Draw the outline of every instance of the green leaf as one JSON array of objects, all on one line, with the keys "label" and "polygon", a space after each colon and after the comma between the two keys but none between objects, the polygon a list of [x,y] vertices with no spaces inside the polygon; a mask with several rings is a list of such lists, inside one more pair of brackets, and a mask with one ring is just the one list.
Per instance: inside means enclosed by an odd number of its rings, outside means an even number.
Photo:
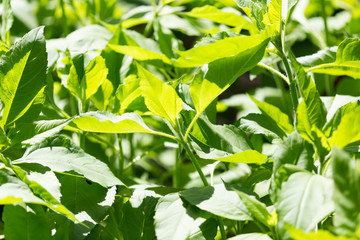
[{"label": "green leaf", "polygon": [[243,17],[232,12],[225,12],[213,6],[207,5],[206,5],[202,7],[193,8],[190,12],[184,13],[188,16],[196,18],[203,18],[211,20],[214,22],[236,27],[253,31],[257,29],[256,28],[253,24],[248,21]]},{"label": "green leaf", "polygon": [[38,94],[42,91],[46,84],[47,53],[45,47],[45,39],[43,35],[43,27],[39,27],[27,33],[24,37],[14,44],[12,48],[7,53],[1,57],[0,64],[0,92],[0,97],[4,105],[4,108],[0,125],[7,125],[17,120],[28,111]]},{"label": "green leaf", "polygon": [[292,10],[297,2],[297,0],[273,0],[268,4],[267,5],[267,12],[264,16],[263,24],[267,25],[271,24],[275,26],[277,30],[280,34],[280,29],[282,24],[286,25],[289,16]]},{"label": "green leaf", "polygon": [[259,151],[253,150],[244,150],[246,151],[236,153],[232,155],[224,156],[225,157],[211,158],[214,160],[225,162],[241,163],[254,164],[264,164],[267,160],[267,156],[258,152]]},{"label": "green leaf", "polygon": [[319,129],[323,129],[322,128],[326,122],[326,110],[324,105],[320,98],[320,95],[316,88],[315,84],[310,77],[308,77],[303,68],[297,61],[293,55],[290,55],[291,62],[294,69],[296,73],[297,81],[300,90],[301,96],[303,100],[298,107],[297,112],[297,128],[302,135],[309,141],[313,141],[311,132],[311,128],[314,126]]},{"label": "green leaf", "polygon": [[331,139],[330,140],[331,145],[337,145],[338,147],[342,148],[354,142],[356,142],[360,140],[360,128],[359,124],[355,124],[360,122],[360,108],[358,105],[357,108],[352,110],[353,111],[349,112],[343,116],[342,117],[338,126]]},{"label": "green leaf", "polygon": [[32,203],[41,204],[45,205],[45,202],[33,194],[27,185],[18,179],[2,171],[0,171],[0,204],[2,205],[18,203],[24,202],[28,203]]},{"label": "green leaf", "polygon": [[360,78],[360,58],[358,53],[360,50],[360,40],[355,38],[350,39],[346,39],[340,43],[336,55],[336,61],[332,63],[327,63],[318,65],[308,69],[307,68],[307,72],[321,73],[326,74],[338,76],[341,75],[346,75],[358,79]]},{"label": "green leaf", "polygon": [[277,139],[283,139],[287,136],[285,132],[278,126],[277,122],[272,119],[272,118],[265,114],[259,114],[251,113],[246,116],[239,119],[235,124],[237,126],[244,131],[248,133],[257,134],[262,134],[265,136],[270,138],[270,140]]},{"label": "green leaf", "polygon": [[[116,186],[109,189],[105,188],[98,184],[85,179],[63,174],[56,174],[61,184],[61,202],[70,210],[74,213],[78,220],[84,224],[82,224],[70,221],[69,234],[70,239],[83,239],[96,225],[98,223],[104,220],[107,215],[107,211],[114,201],[116,192]],[[65,219],[67,223],[69,220]]]},{"label": "green leaf", "polygon": [[106,164],[89,155],[78,149],[74,149],[61,147],[47,147],[45,148],[41,148],[32,152],[21,159],[13,161],[13,164],[19,165],[32,163],[35,164],[40,164],[49,168],[53,171],[57,172],[61,172],[74,171],[92,181],[96,182],[105,187],[109,187],[117,185],[123,185],[121,181],[115,177],[111,171]]},{"label": "green leaf", "polygon": [[360,208],[359,204],[360,198],[360,192],[357,190],[360,185],[360,162],[350,156],[345,152],[335,147],[333,150],[332,161],[332,165],[333,177],[335,186],[333,198],[334,198],[336,213],[334,217],[334,225],[337,233],[342,235],[345,234],[354,234],[360,229]]},{"label": "green leaf", "polygon": [[281,189],[280,189],[277,202],[275,204],[276,209],[279,219],[279,227],[284,235],[284,228],[285,224],[289,224],[295,227],[303,230],[307,232],[315,229],[319,221],[320,221],[328,215],[334,210],[334,204],[332,200],[333,184],[331,180],[319,175],[314,175],[307,172],[298,172],[291,175],[286,182],[282,183]]},{"label": "green leaf", "polygon": [[120,114],[123,114],[130,105],[132,103],[138,98],[141,97],[141,91],[139,87],[139,79],[134,75],[129,75],[128,77],[124,79],[124,84],[119,85],[119,86],[116,92],[116,95],[120,102],[120,111],[119,109]]},{"label": "green leaf", "polygon": [[206,220],[203,218],[197,217],[194,211],[189,207],[184,207],[182,201],[177,193],[169,194],[161,198],[160,199],[156,207],[154,219],[155,219],[155,228],[157,239],[162,240],[179,240],[186,239],[190,236],[200,231],[200,225]]},{"label": "green leaf", "polygon": [[277,124],[279,128],[285,132],[285,133],[290,134],[294,131],[294,127],[290,124],[290,120],[288,116],[289,115],[284,114],[280,109],[270,104],[256,100],[255,98],[250,95],[248,95],[261,111],[261,112],[269,117],[274,120]]},{"label": "green leaf", "polygon": [[140,115],[136,113],[126,113],[121,115],[117,115],[107,112],[102,112],[88,112],[79,116],[74,118],[70,124],[70,126],[74,127],[83,131],[91,132],[108,133],[148,133],[168,137],[174,139],[174,137],[170,135],[150,129],[144,122]]},{"label": "green leaf", "polygon": [[242,221],[249,220],[253,220],[252,214],[247,208],[244,202],[240,198],[238,194],[234,190],[229,189],[223,184],[217,184],[217,185],[198,188],[193,188],[186,190],[180,192],[180,196],[182,197],[191,204],[205,211],[207,211],[215,215],[229,219]]},{"label": "green leaf", "polygon": [[234,0],[237,5],[242,9],[253,22],[255,22],[259,30],[260,30],[264,29],[263,18],[265,13],[266,3],[266,2],[258,0],[253,1],[251,0]]},{"label": "green leaf", "polygon": [[4,42],[8,42],[6,41],[10,40],[10,34],[8,34],[8,33],[12,26],[14,20],[13,13],[11,6],[11,1],[9,0],[6,0],[2,1],[2,17],[1,36],[1,40]]},{"label": "green leaf", "polygon": [[[230,80],[234,74],[242,71],[245,72],[250,69],[245,70],[262,59],[265,48],[269,40],[269,32],[265,31],[263,33],[251,36],[239,36],[226,38],[207,45],[196,47],[186,51],[177,51],[180,56],[174,64],[175,66],[180,67],[188,68],[200,66],[223,58],[227,58],[215,64],[219,67],[217,68],[225,67],[232,72],[220,71],[222,72],[217,75],[220,76],[225,73],[228,80],[224,83],[209,78],[210,82],[214,82],[214,81],[220,85],[226,85]],[[241,62],[241,68],[237,68],[240,65],[236,65],[236,62]],[[212,75],[217,74],[214,71]],[[228,65],[230,61],[231,65]]]},{"label": "green leaf", "polygon": [[171,63],[170,59],[165,56],[167,55],[162,55],[156,52],[150,51],[146,49],[142,48],[138,46],[117,45],[110,44],[108,46],[116,52],[126,55],[128,55],[139,61],[158,60],[160,60],[164,62],[164,63],[171,64]]},{"label": "green leaf", "polygon": [[291,228],[289,231],[289,232],[291,236],[294,240],[317,240],[321,239],[332,240],[355,240],[358,238],[353,238],[345,236],[336,236],[334,235],[330,232],[326,230],[319,229],[318,231],[314,232],[305,233],[305,232],[299,229]]},{"label": "green leaf", "polygon": [[82,68],[82,66],[77,66],[77,64],[83,65],[83,60],[78,63],[74,62],[70,70],[70,73],[67,80],[67,88],[83,101],[87,100],[96,93],[98,89],[107,78],[108,70],[105,64],[105,60],[101,56],[97,56],[91,61],[85,69]]},{"label": "green leaf", "polygon": [[153,114],[164,118],[168,120],[175,126],[176,117],[179,114],[183,107],[183,103],[181,99],[177,94],[174,88],[168,85],[159,79],[141,66],[137,65],[139,75],[140,79],[140,88],[146,104],[148,108]]},{"label": "green leaf", "polygon": [[248,234],[244,234],[238,235],[227,239],[230,240],[270,240],[273,238],[270,238],[267,234],[259,233],[246,233]]},{"label": "green leaf", "polygon": [[50,220],[41,206],[35,205],[23,205],[25,206],[18,205],[14,206],[8,205],[4,207],[3,218],[5,225],[5,231],[6,239],[13,240],[23,239],[24,240],[40,239],[49,240],[51,239],[51,235]]},{"label": "green leaf", "polygon": [[336,55],[337,47],[333,47],[329,48],[326,48],[319,51],[311,55],[304,56],[297,58],[297,61],[305,67],[313,67],[321,64],[334,62],[336,58]]}]

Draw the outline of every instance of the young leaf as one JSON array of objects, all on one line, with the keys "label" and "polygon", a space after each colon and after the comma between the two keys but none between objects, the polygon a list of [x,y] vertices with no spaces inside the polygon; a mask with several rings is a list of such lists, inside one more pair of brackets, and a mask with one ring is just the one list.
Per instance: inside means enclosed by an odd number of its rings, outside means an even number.
[{"label": "young leaf", "polygon": [[74,118],[71,123],[70,126],[74,127],[83,131],[93,132],[108,133],[148,133],[168,137],[174,139],[174,137],[170,135],[150,129],[144,122],[142,118],[136,113],[126,113],[122,115],[117,115],[107,112],[88,112],[86,113]]},{"label": "young leaf", "polygon": [[13,164],[20,166],[23,164],[40,164],[49,168],[53,171],[58,172],[74,171],[92,181],[96,182],[105,187],[109,187],[117,185],[123,185],[121,181],[115,177],[111,171],[106,164],[87,154],[80,150],[61,147],[48,147],[44,148],[41,148],[30,153],[29,155],[25,156],[21,159],[13,161]]},{"label": "young leaf", "polygon": [[[200,66],[223,58],[229,58],[228,60],[224,60],[216,64],[226,68],[232,72],[228,73],[224,70],[219,76],[224,73],[227,73],[227,77],[232,76],[237,72],[246,71],[245,69],[261,60],[266,46],[269,41],[270,33],[264,30],[261,34],[250,36],[241,36],[229,37],[210,44],[196,47],[186,51],[177,51],[180,56],[174,64],[175,66],[187,68]],[[241,61],[245,66],[239,69],[235,67],[237,61]],[[227,84],[229,80],[225,83],[223,85]],[[228,65],[230,60],[231,64]]]},{"label": "young leaf", "polygon": [[51,227],[50,220],[41,206],[37,205],[23,205],[25,206],[17,205],[14,206],[8,205],[4,207],[3,218],[5,225],[4,229],[6,237],[6,239],[12,240],[21,239],[25,240],[38,239],[51,240]]},{"label": "young leaf", "polygon": [[360,58],[358,53],[360,50],[360,40],[355,38],[350,39],[346,39],[340,43],[336,55],[336,61],[332,63],[327,63],[318,65],[308,69],[307,68],[307,72],[311,72],[320,73],[338,76],[341,75],[346,75],[352,77],[356,79],[360,78]]},{"label": "young leaf", "polygon": [[213,6],[208,5],[204,5],[206,6],[195,8],[193,8],[190,12],[184,13],[188,16],[196,18],[203,18],[212,20],[214,22],[236,27],[253,31],[256,31],[256,27],[251,23],[248,21],[243,17],[232,12],[224,12]]},{"label": "young leaf", "polygon": [[265,102],[262,102],[257,100],[253,97],[249,95],[247,95],[251,98],[261,111],[263,113],[274,120],[277,124],[285,133],[290,134],[294,131],[294,127],[290,124],[290,120],[288,116],[289,115],[284,114],[281,110],[274,106]]},{"label": "young leaf", "polygon": [[[349,144],[360,140],[360,124],[356,124],[360,122],[360,107],[357,107],[357,108],[350,112],[344,115],[341,119],[339,124],[330,141],[331,145],[336,145],[341,148],[345,147]],[[351,131],[348,130],[351,129]]]},{"label": "young leaf", "polygon": [[38,94],[42,91],[46,84],[47,53],[45,47],[45,39],[43,35],[43,27],[39,27],[27,33],[24,37],[14,44],[12,48],[4,55],[0,58],[0,97],[4,105],[4,108],[0,125],[7,125],[17,120],[28,111]]},{"label": "young leaf", "polygon": [[11,1],[9,0],[5,0],[1,2],[3,7],[2,10],[2,18],[1,35],[1,39],[4,43],[8,42],[9,39],[10,41],[10,34],[8,33],[11,28],[14,19],[13,14],[13,12],[11,8]]},{"label": "young leaf", "polygon": [[354,234],[359,230],[360,226],[360,208],[359,204],[360,198],[360,192],[357,190],[360,185],[360,164],[359,160],[354,159],[345,152],[335,147],[333,150],[332,161],[332,166],[333,176],[335,187],[333,196],[335,204],[336,213],[334,217],[334,224],[337,234]]},{"label": "young leaf", "polygon": [[159,79],[151,73],[138,64],[137,66],[140,79],[140,88],[146,104],[148,108],[153,114],[164,118],[168,120],[175,126],[176,117],[179,114],[183,107],[183,103],[181,99],[177,94],[174,88],[168,85]]},{"label": "young leaf", "polygon": [[105,64],[105,60],[101,56],[97,56],[91,61],[85,69],[83,69],[83,66],[77,66],[77,64],[83,65],[83,61],[75,62],[71,67],[69,76],[67,80],[67,88],[83,101],[87,100],[96,93],[98,89],[107,78],[108,70]]}]

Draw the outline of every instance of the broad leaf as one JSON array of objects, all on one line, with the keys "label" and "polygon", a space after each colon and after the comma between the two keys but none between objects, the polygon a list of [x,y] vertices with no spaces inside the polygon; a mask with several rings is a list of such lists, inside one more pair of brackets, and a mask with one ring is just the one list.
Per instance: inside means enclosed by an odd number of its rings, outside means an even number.
[{"label": "broad leaf", "polygon": [[[257,42],[257,38],[250,42],[252,43],[247,43],[248,39],[238,39],[236,45],[229,45],[238,47],[247,46],[247,49],[243,49],[235,55],[231,55],[221,59],[218,58],[220,52],[213,53],[217,60],[210,63],[208,65],[206,73],[203,75],[202,71],[199,71],[195,76],[190,86],[190,94],[197,113],[193,120],[194,122],[209,105],[217,97],[234,83],[237,78],[254,67],[263,57],[265,49],[268,43],[268,39]],[[197,47],[198,48],[205,48],[209,46],[213,46],[215,44],[219,44],[229,39],[234,39],[238,37],[230,37],[208,45]],[[257,45],[251,45],[256,41]],[[210,50],[202,49],[206,52]],[[197,49],[195,47],[191,50]],[[220,53],[224,52],[222,49]],[[192,54],[199,54],[195,52]],[[197,57],[199,55],[192,55]],[[228,50],[228,47],[224,48]]]},{"label": "broad leaf", "polygon": [[335,185],[334,193],[333,198],[334,198],[335,206],[336,213],[334,217],[334,223],[337,234],[355,234],[359,230],[360,226],[360,208],[359,204],[360,198],[360,192],[357,190],[360,185],[360,172],[359,170],[360,164],[359,160],[354,159],[345,152],[335,147],[333,151],[332,161],[333,161],[332,165],[333,177]]},{"label": "broad leaf", "polygon": [[8,42],[6,41],[10,38],[10,34],[8,34],[9,29],[10,30],[14,20],[13,12],[11,8],[11,1],[9,0],[6,0],[2,1],[2,19],[1,34],[1,38],[3,42]]},{"label": "broad leaf", "polygon": [[206,220],[203,218],[197,217],[195,213],[191,208],[187,208],[183,206],[183,203],[178,194],[169,194],[160,199],[156,207],[154,219],[155,219],[155,228],[157,239],[162,240],[180,240],[187,239],[191,235],[200,231],[200,225]]},{"label": "broad leaf", "polygon": [[60,147],[47,147],[36,150],[25,156],[21,159],[12,162],[20,166],[23,164],[27,164],[31,163],[36,164],[40,164],[49,168],[53,171],[58,172],[63,172],[74,171],[92,181],[96,182],[105,187],[108,187],[118,185],[123,185],[120,180],[116,178],[106,164],[87,154],[80,150]]},{"label": "broad leaf", "polygon": [[278,200],[275,204],[276,209],[279,219],[279,227],[284,235],[284,228],[285,224],[290,224],[295,227],[307,231],[314,230],[319,222],[333,211],[334,211],[334,204],[332,200],[332,196],[333,184],[331,180],[319,175],[315,175],[305,172],[298,172],[291,175],[286,182],[283,183],[279,192]]},{"label": "broad leaf", "polygon": [[261,111],[261,112],[269,117],[274,120],[277,124],[285,133],[290,134],[294,131],[294,127],[290,124],[290,120],[288,116],[289,115],[284,114],[280,109],[270,104],[256,100],[255,98],[249,95],[248,95],[255,103]]},{"label": "broad leaf", "polygon": [[174,139],[174,137],[170,135],[150,129],[144,122],[140,115],[136,113],[125,113],[121,115],[117,115],[107,112],[88,112],[73,119],[70,125],[71,126],[83,131],[91,132],[110,133],[148,133],[168,137]]},{"label": "broad leaf", "polygon": [[[226,73],[227,79],[235,74],[235,73],[243,71],[256,61],[256,63],[262,59],[264,50],[269,40],[269,32],[264,31],[263,33],[251,36],[238,36],[226,38],[210,44],[192,48],[192,49],[185,51],[178,51],[180,56],[174,64],[175,66],[188,68],[189,67],[196,67],[224,58],[229,58],[217,63],[218,66],[227,67],[227,69],[231,70],[231,73],[224,71],[219,75]],[[242,65],[246,63],[244,67],[238,68],[235,67],[237,61],[242,61]],[[231,65],[227,65],[229,61],[233,63]],[[225,83],[223,85],[227,84],[229,80]],[[212,78],[210,81],[214,81]],[[254,57],[249,58],[250,56]]]},{"label": "broad leaf", "polygon": [[306,70],[309,72],[321,73],[326,74],[338,76],[341,75],[346,75],[357,79],[360,78],[360,58],[358,53],[360,50],[360,40],[355,38],[351,39],[346,39],[342,42],[340,44],[337,51],[336,56],[336,61],[332,63],[327,63],[318,65]]},{"label": "broad leaf", "polygon": [[319,229],[318,231],[314,232],[305,233],[305,232],[299,229],[296,229],[292,228],[289,230],[291,237],[295,240],[317,240],[321,239],[332,240],[355,240],[358,238],[353,238],[345,236],[336,236],[334,235],[330,232],[325,230]]},{"label": "broad leaf", "polygon": [[269,235],[262,233],[247,233],[245,234],[238,235],[227,239],[230,240],[272,240],[272,239]]},{"label": "broad leaf", "polygon": [[127,55],[128,55],[139,61],[156,60],[160,60],[164,62],[164,63],[171,64],[171,61],[164,55],[159,54],[159,53],[147,50],[138,46],[117,45],[116,45],[110,44],[108,46],[115,51],[122,54]]},{"label": "broad leaf", "polygon": [[253,220],[253,216],[239,196],[236,192],[230,189],[228,190],[224,184],[216,184],[218,185],[204,187],[200,188],[193,188],[180,192],[180,196],[182,197],[191,204],[201,209],[209,212],[218,216],[234,220],[244,221],[245,220]]},{"label": "broad leaf", "polygon": [[51,227],[50,220],[41,206],[35,205],[23,205],[25,206],[17,205],[14,206],[8,205],[4,207],[3,218],[5,225],[5,231],[6,239],[13,240],[21,239],[26,240],[38,239],[51,240]]},{"label": "broad leaf", "polygon": [[332,48],[327,48],[319,51],[311,55],[304,56],[297,58],[297,61],[305,67],[313,67],[317,65],[334,62],[336,58],[336,55],[337,47],[330,47]]},{"label": "broad leaf", "polygon": [[183,108],[183,103],[181,99],[177,94],[174,88],[168,85],[159,79],[141,66],[137,64],[140,81],[140,86],[141,92],[145,100],[146,105],[153,114],[164,118],[170,121],[174,126],[177,116]]},{"label": "broad leaf", "polygon": [[253,24],[248,21],[243,17],[232,12],[228,12],[222,11],[215,7],[209,5],[205,5],[205,6],[192,9],[190,12],[184,13],[188,16],[196,18],[202,18],[209,19],[215,22],[228,25],[231,26],[249,30],[254,31],[256,28]]},{"label": "broad leaf", "polygon": [[47,53],[45,47],[45,39],[43,35],[43,27],[39,27],[27,33],[24,37],[14,44],[12,48],[4,55],[0,58],[0,97],[4,105],[4,108],[0,125],[6,125],[15,121],[25,114],[29,109],[39,93],[42,91],[46,84]]},{"label": "broad leaf", "polygon": [[342,148],[354,142],[356,142],[360,140],[360,124],[356,124],[360,122],[360,108],[358,105],[357,107],[343,116],[342,117],[339,124],[330,141],[331,144]]}]

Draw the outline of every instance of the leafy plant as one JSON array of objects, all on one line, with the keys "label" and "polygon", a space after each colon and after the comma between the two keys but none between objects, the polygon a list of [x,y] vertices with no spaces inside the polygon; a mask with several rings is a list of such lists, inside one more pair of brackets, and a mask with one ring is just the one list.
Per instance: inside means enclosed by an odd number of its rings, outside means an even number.
[{"label": "leafy plant", "polygon": [[210,239],[360,239],[360,174],[359,170],[360,132],[360,99],[358,90],[360,43],[357,30],[359,6],[357,1],[263,1],[221,0],[217,1],[169,0],[106,1],[102,0],[83,1],[73,0],[13,1],[3,0],[0,51],[0,239]]}]

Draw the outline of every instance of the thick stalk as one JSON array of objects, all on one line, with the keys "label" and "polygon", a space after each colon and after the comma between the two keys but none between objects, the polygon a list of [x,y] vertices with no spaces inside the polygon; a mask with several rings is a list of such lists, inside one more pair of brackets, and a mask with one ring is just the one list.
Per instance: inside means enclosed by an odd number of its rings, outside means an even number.
[{"label": "thick stalk", "polygon": [[124,162],[124,157],[122,143],[122,136],[119,134],[115,134],[115,139],[117,146],[116,150],[117,150],[115,162],[117,170],[117,174],[120,180],[123,176]]},{"label": "thick stalk", "polygon": [[173,186],[176,188],[180,187],[179,186],[179,172],[181,153],[182,149],[180,144],[178,144],[178,148],[175,149],[175,161],[173,177]]}]

